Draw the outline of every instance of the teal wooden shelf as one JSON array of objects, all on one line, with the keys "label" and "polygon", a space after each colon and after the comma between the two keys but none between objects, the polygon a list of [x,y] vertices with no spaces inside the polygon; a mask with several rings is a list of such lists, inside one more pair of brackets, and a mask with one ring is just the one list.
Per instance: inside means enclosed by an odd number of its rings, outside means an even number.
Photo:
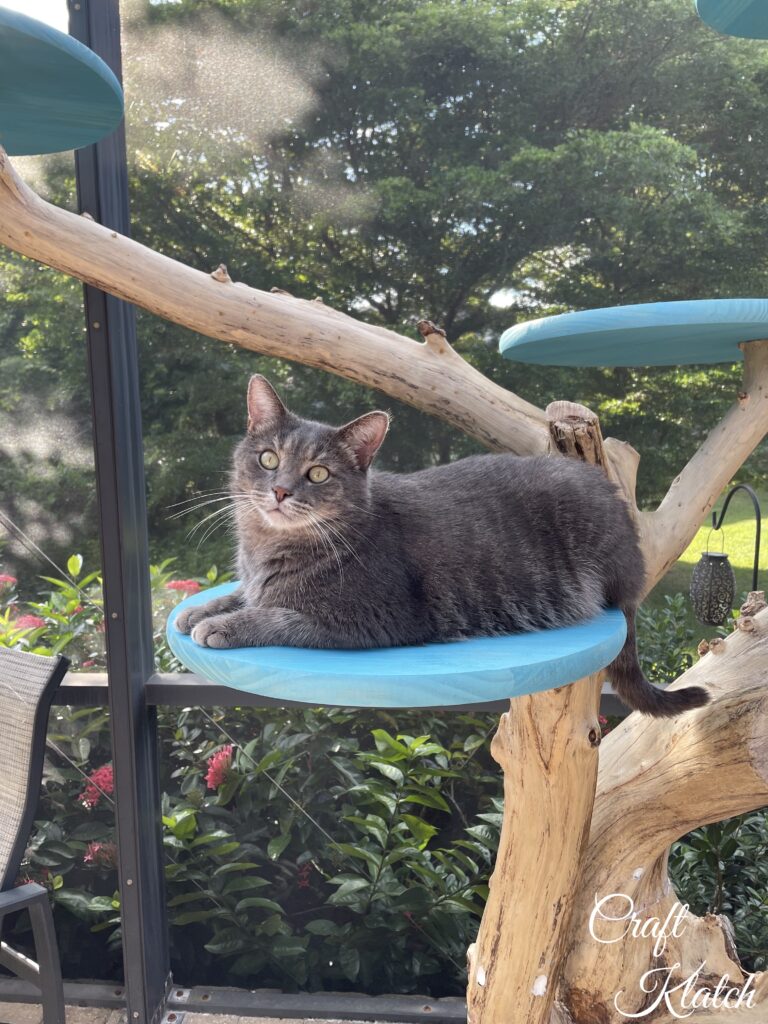
[{"label": "teal wooden shelf", "polygon": [[697,12],[704,22],[722,34],[754,39],[768,39],[768,3],[764,0],[696,0]]},{"label": "teal wooden shelf", "polygon": [[500,350],[506,358],[526,363],[556,366],[663,366],[733,362],[744,358],[738,343],[768,338],[768,299],[723,299],[650,303],[582,311],[528,321],[509,328],[501,337]]},{"label": "teal wooden shelf", "polygon": [[181,611],[232,591],[238,584],[229,583],[187,598],[174,609],[167,622],[167,639],[172,652],[191,671],[214,682],[278,700],[328,706],[393,708],[444,707],[486,703],[569,684],[611,663],[626,639],[626,620],[620,611],[610,608],[591,620],[566,628],[440,644],[367,650],[322,650],[286,647],[265,647],[222,650],[199,646],[189,636],[179,633],[174,623]]},{"label": "teal wooden shelf", "polygon": [[88,48],[74,39],[29,17],[0,7],[0,143],[10,155],[42,154],[75,149],[94,143],[116,128],[123,115],[123,96],[120,84],[108,66]]}]

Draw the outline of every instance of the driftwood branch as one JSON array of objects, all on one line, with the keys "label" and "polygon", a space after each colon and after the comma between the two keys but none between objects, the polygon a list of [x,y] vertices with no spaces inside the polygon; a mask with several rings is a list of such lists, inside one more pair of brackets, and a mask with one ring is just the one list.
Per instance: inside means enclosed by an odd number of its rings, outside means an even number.
[{"label": "driftwood branch", "polygon": [[503,770],[505,806],[500,844],[477,940],[468,950],[468,1024],[543,1024],[548,1021],[560,978],[576,888],[587,837],[594,798],[600,737],[598,714],[602,675],[595,675],[557,689],[513,699],[509,712],[503,715],[490,751]]},{"label": "driftwood branch", "polygon": [[666,573],[683,552],[719,496],[737,471],[768,431],[768,340],[750,342],[742,345],[745,360],[743,384],[735,396],[731,407],[673,482],[657,511],[640,514],[640,525],[649,578],[647,589],[651,589]]},{"label": "driftwood branch", "polygon": [[[669,971],[669,989],[681,985],[704,964],[693,988],[714,987],[723,975],[742,990],[748,979],[736,956],[727,921],[711,914],[699,919],[688,911],[680,916],[679,936],[670,936],[663,954],[654,958],[655,937],[630,937],[613,945],[601,945],[588,930],[596,896],[623,895],[605,908],[618,917],[628,909],[624,896],[632,901],[643,921],[666,921],[678,901],[666,875],[668,846],[693,828],[768,805],[768,685],[764,668],[768,662],[768,608],[753,617],[753,630],[736,631],[683,675],[673,686],[705,685],[713,696],[712,704],[669,721],[649,723],[635,713],[605,738],[602,744],[596,797],[582,877],[575,902],[560,998],[576,1024],[625,1020],[614,1002],[621,992],[620,1007],[625,1013],[638,1013],[653,997],[643,991],[643,978],[651,970]],[[734,1019],[762,1024],[768,1017],[768,974],[762,973],[749,984],[755,993],[750,1006],[743,1005]],[[699,1023],[729,1019],[723,1007],[702,1008],[692,1017]],[[600,939],[614,940],[627,923],[600,923]],[[676,1019],[664,1002],[649,1018],[656,1024]],[[680,1011],[681,988],[669,997]]]},{"label": "driftwood branch", "polygon": [[610,476],[611,472],[604,447],[604,443],[598,416],[586,407],[577,403],[561,400],[549,404],[545,410],[550,434],[550,450],[599,466]]},{"label": "driftwood branch", "polygon": [[459,356],[448,344],[435,344],[433,333],[423,343],[374,325],[367,324],[316,302],[262,291],[232,281],[226,267],[207,273],[197,271],[98,224],[45,202],[22,182],[5,153],[0,148],[0,243],[189,329],[264,354],[297,361],[374,388],[436,416],[475,437],[490,449],[527,454],[545,451],[547,435],[544,413],[534,406],[492,382]]}]

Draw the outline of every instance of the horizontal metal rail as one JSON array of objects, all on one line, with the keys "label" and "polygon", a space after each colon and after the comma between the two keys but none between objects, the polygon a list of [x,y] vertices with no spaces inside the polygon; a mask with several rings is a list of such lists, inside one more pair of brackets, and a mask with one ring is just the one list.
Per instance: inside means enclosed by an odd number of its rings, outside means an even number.
[{"label": "horizontal metal rail", "polygon": [[[466,1021],[466,1004],[462,997],[433,998],[419,995],[391,995],[371,996],[357,993],[335,992],[304,992],[291,994],[269,989],[250,991],[242,989],[197,987],[189,990],[175,985],[170,991],[165,1009],[166,1021],[173,1012],[180,1015],[193,1012],[240,1017],[374,1021],[395,1024],[416,1024],[427,1019],[433,1024],[454,1024]],[[113,1008],[120,1009],[125,1006],[125,993],[121,985],[104,982],[64,982],[65,1003],[72,1006]],[[0,1001],[39,1003],[39,992],[32,984],[15,979],[0,978]]]},{"label": "horizontal metal rail", "polygon": [[[147,704],[151,706],[175,706],[179,707],[200,706],[235,707],[307,707],[306,703],[278,700],[212,682],[192,673],[155,673],[148,680],[145,687]],[[93,706],[106,706],[108,702],[108,678],[106,673],[70,672],[65,678],[53,702],[60,705]],[[432,711],[460,712],[470,710],[503,712],[509,709],[509,700],[423,709],[425,713]],[[624,716],[628,713],[606,682],[603,687],[600,710],[602,714]]]}]

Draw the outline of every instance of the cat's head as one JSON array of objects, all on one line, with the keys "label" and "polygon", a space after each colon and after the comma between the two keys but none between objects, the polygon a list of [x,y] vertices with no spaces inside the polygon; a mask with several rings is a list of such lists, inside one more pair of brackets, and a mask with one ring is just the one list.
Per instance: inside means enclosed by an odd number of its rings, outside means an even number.
[{"label": "cat's head", "polygon": [[247,399],[248,423],[246,436],[235,449],[230,483],[233,496],[240,509],[240,519],[244,516],[259,526],[282,531],[302,531],[310,535],[317,523],[343,522],[366,508],[369,491],[369,468],[387,432],[390,419],[385,412],[370,412],[338,428],[301,418],[288,411],[270,383],[262,375],[254,375],[249,382]]}]

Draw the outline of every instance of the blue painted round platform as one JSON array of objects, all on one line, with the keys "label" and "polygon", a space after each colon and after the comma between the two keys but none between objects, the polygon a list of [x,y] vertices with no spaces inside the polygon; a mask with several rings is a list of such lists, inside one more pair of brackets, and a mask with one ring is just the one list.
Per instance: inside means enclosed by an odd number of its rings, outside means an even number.
[{"label": "blue painted round platform", "polygon": [[755,39],[768,39],[768,5],[765,0],[696,0],[697,12],[704,22],[722,34]]},{"label": "blue painted round platform", "polygon": [[84,45],[67,35],[25,15],[0,8],[0,143],[10,155],[42,154],[80,148],[95,142],[116,128],[123,114],[123,98],[121,86],[113,73],[99,57]]},{"label": "blue painted round platform", "polygon": [[623,613],[613,608],[582,624],[560,629],[431,645],[365,650],[322,650],[287,647],[242,648],[223,650],[200,647],[189,636],[179,633],[173,624],[181,611],[232,591],[238,585],[232,582],[186,598],[172,611],[167,624],[167,640],[172,651],[190,671],[218,683],[278,700],[330,706],[394,708],[438,707],[485,703],[566,685],[609,664],[620,650],[627,635]]},{"label": "blue painted round platform", "polygon": [[556,366],[662,366],[734,362],[744,358],[738,343],[768,338],[768,299],[719,299],[715,300],[676,301],[630,305],[563,314],[520,323],[504,332],[500,341],[500,350],[506,358],[526,363]]}]

